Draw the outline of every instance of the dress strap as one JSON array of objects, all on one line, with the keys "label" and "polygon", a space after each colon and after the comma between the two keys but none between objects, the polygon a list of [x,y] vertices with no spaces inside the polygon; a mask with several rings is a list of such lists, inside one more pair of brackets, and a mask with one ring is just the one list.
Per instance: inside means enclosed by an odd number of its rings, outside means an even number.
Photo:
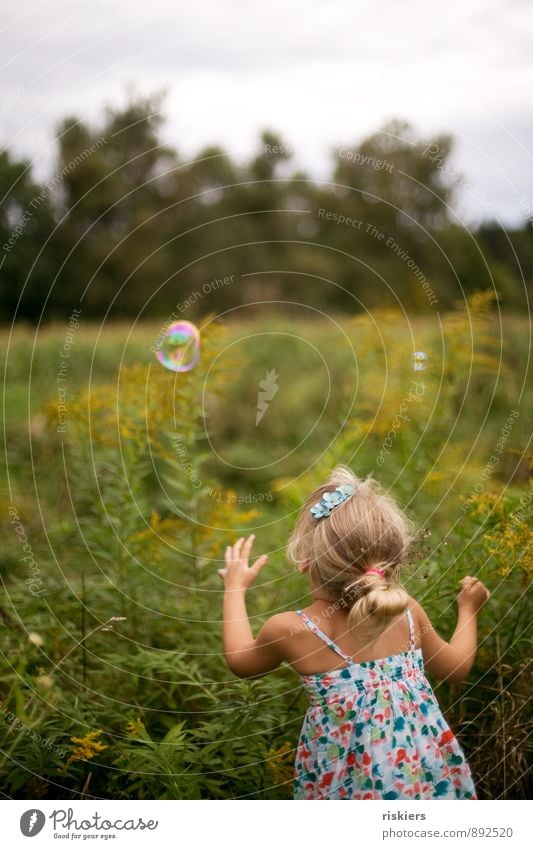
[{"label": "dress strap", "polygon": [[348,663],[353,664],[353,659],[343,652],[340,647],[329,638],[324,633],[302,610],[297,610],[296,612],[302,619],[309,629],[327,645],[332,650],[336,653]]},{"label": "dress strap", "polygon": [[415,642],[415,634],[414,623],[411,611],[407,606],[406,611],[409,627],[409,645],[408,647],[410,651],[414,651],[416,643]]}]

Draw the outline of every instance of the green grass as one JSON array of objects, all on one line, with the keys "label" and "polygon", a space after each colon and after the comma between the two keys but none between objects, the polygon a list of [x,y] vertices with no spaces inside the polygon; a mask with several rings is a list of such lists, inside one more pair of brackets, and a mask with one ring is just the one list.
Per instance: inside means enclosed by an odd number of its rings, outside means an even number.
[{"label": "green grass", "polygon": [[[437,694],[470,759],[481,797],[526,798],[529,605],[531,487],[529,446],[531,389],[526,387],[529,345],[526,319],[507,315],[502,322],[480,295],[469,303],[469,311],[412,320],[390,313],[301,322],[282,314],[206,328],[201,363],[190,375],[174,375],[159,367],[150,349],[163,323],[80,327],[75,335],[66,376],[67,434],[57,433],[57,373],[66,327],[16,328],[10,343],[4,330],[6,463],[1,613],[5,626],[0,685],[2,703],[0,773],[5,794],[18,798],[234,798],[290,798],[291,758],[306,705],[296,677],[288,668],[258,681],[238,682],[227,671],[221,653],[219,565],[226,542],[253,528],[259,549],[269,553],[269,566],[250,594],[250,614],[255,627],[270,613],[306,604],[308,587],[286,562],[283,549],[302,501],[336,462],[345,462],[361,475],[371,471],[393,491],[419,526],[432,531],[404,577],[409,590],[420,600],[445,638],[453,631],[457,582],[464,573],[480,575],[492,591],[490,604],[481,615],[478,659],[466,685],[436,685]],[[42,580],[43,594],[28,592],[29,569],[8,510],[15,507]],[[382,465],[376,460],[414,380],[423,385],[422,401],[412,400]],[[259,382],[274,369],[279,387],[259,425],[255,425]],[[412,372],[412,350],[424,350],[431,356],[425,372]],[[520,411],[500,452],[496,446],[511,410]],[[37,733],[56,742],[58,753],[38,742]],[[114,615],[127,617],[104,632],[101,626]],[[495,450],[499,459],[488,476],[484,471]],[[186,453],[189,472],[176,450],[176,438]],[[70,740],[98,731],[82,745]]]}]

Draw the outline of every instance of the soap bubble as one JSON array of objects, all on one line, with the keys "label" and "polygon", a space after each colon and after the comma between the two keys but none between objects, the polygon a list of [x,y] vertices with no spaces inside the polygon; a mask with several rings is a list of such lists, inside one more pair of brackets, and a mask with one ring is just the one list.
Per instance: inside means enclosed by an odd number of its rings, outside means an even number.
[{"label": "soap bubble", "polygon": [[429,356],[425,352],[421,351],[418,351],[412,354],[412,361],[413,369],[417,371],[424,370],[429,360]]},{"label": "soap bubble", "polygon": [[179,321],[170,325],[156,354],[158,360],[167,369],[178,372],[186,372],[192,370],[199,360],[200,354],[200,334],[198,328],[189,321]]}]

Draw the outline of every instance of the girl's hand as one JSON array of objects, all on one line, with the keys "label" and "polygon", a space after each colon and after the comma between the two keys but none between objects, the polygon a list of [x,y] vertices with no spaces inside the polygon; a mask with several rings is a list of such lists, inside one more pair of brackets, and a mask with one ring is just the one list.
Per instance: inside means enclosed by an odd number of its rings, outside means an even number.
[{"label": "girl's hand", "polygon": [[465,576],[460,582],[462,588],[459,594],[457,601],[459,607],[469,609],[476,613],[482,608],[490,596],[490,592],[480,580],[474,577],[469,576]]},{"label": "girl's hand", "polygon": [[234,545],[226,547],[225,558],[226,567],[218,570],[218,574],[224,579],[225,589],[232,590],[247,590],[251,585],[268,559],[267,555],[263,555],[256,560],[251,567],[248,567],[248,559],[255,536],[252,533],[244,543],[244,538],[240,538]]}]

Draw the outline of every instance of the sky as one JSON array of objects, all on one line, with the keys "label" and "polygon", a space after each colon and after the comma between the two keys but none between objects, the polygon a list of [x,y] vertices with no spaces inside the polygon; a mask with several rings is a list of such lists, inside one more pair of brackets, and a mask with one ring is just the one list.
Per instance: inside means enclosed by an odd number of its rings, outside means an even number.
[{"label": "sky", "polygon": [[352,146],[393,117],[409,121],[417,133],[430,139],[444,130],[457,139],[451,167],[469,183],[458,191],[457,213],[468,224],[489,218],[510,226],[522,221],[533,207],[533,50],[533,4],[528,0],[463,0],[445,5],[439,0],[261,0],[86,0],[19,0],[15,3],[2,0],[0,78],[0,148],[32,160],[35,176],[42,179],[54,173],[54,128],[68,113],[97,124],[105,103],[117,106],[127,101],[129,87],[144,95],[165,87],[163,140],[174,145],[182,157],[193,157],[206,144],[219,144],[239,160],[253,155],[262,128],[277,130],[294,152],[294,164],[320,180],[331,174],[329,152],[332,146]]}]

